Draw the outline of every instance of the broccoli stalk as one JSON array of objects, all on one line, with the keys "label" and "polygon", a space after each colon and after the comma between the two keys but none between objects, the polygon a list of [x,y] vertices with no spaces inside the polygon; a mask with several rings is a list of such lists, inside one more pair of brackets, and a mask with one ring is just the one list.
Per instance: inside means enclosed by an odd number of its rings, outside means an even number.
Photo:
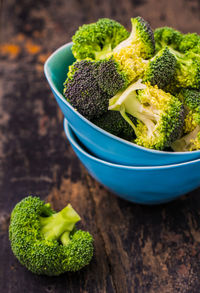
[{"label": "broccoli stalk", "polygon": [[194,130],[189,133],[185,135],[181,138],[175,141],[171,146],[173,150],[177,152],[181,152],[192,151],[200,149],[200,125],[198,125]]},{"label": "broccoli stalk", "polygon": [[155,44],[153,32],[151,28],[149,23],[145,21],[142,17],[138,17],[134,18],[131,18],[132,28],[132,30],[130,36],[115,47],[113,51],[114,53],[118,53],[122,50],[128,50],[132,49],[135,54],[142,57],[143,59],[147,59],[153,56],[155,52]]},{"label": "broccoli stalk", "polygon": [[[124,92],[120,92],[109,101],[109,110],[119,111],[126,121],[131,125],[135,132],[136,136],[135,142],[140,145],[149,148],[153,148],[161,150],[169,146],[175,140],[180,137],[184,120],[184,111],[182,103],[176,98],[157,88],[157,86],[152,87],[148,84],[142,84],[140,80],[139,81],[130,85]],[[127,113],[137,119],[137,123],[132,122]]]},{"label": "broccoli stalk", "polygon": [[93,255],[93,239],[89,232],[75,229],[75,224],[81,219],[74,209],[69,205],[56,214],[51,208],[49,204],[45,204],[39,197],[28,196],[19,202],[12,211],[9,229],[9,237],[11,244],[12,251],[22,265],[34,273],[52,276],[59,275],[68,271],[77,271],[89,264]]},{"label": "broccoli stalk", "polygon": [[64,232],[68,232],[67,233],[63,239],[67,239],[66,238],[68,234],[68,241],[69,239],[69,233],[73,230],[75,225],[80,219],[79,215],[75,211],[70,204],[69,205],[64,208],[64,209],[57,213],[52,214],[51,216],[45,217],[40,217],[41,232],[46,240],[58,240]]}]

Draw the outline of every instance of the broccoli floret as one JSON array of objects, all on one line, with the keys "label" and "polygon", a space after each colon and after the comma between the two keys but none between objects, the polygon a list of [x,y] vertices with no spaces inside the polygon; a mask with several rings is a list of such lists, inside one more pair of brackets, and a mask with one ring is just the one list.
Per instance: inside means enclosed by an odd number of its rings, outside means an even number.
[{"label": "broccoli floret", "polygon": [[185,88],[189,87],[194,88],[200,88],[200,58],[196,57],[194,53],[193,52],[189,52],[185,54],[181,53],[170,48],[170,52],[176,57],[177,61],[175,79],[177,82],[177,87],[181,87]]},{"label": "broccoli floret", "polygon": [[[122,116],[118,111],[109,111],[97,119],[94,119],[92,122],[101,128],[112,134],[130,141],[134,139],[135,137],[134,131],[132,127],[130,125]],[[133,121],[134,121],[134,118],[131,116],[128,117]]]},{"label": "broccoli floret", "polygon": [[[90,57],[96,60],[94,61],[100,61],[104,60],[104,63],[98,63],[99,69],[95,72],[98,76],[99,84],[101,89],[109,94],[114,95],[119,90],[128,86],[128,84],[142,75],[147,66],[145,58],[152,57],[155,51],[155,46],[154,42],[153,33],[148,23],[144,21],[141,17],[136,17],[138,18],[131,19],[132,25],[132,31],[130,37],[123,41],[118,44],[114,49],[110,47],[110,50],[103,51],[103,53],[99,53],[93,56],[90,55],[85,55],[80,58]],[[81,34],[81,39],[87,43],[87,35]],[[109,34],[106,30],[103,29],[104,35]],[[91,25],[96,27],[99,22]],[[91,51],[87,49],[88,54]],[[103,24],[108,22],[102,21]],[[95,31],[95,35],[99,35]],[[95,40],[94,36],[91,38]],[[97,36],[99,40],[101,38]],[[85,47],[81,45],[83,48]]]},{"label": "broccoli floret", "polygon": [[[180,52],[183,52],[184,53],[188,51],[189,50],[193,50],[196,46],[196,49],[199,44],[200,46],[200,36],[196,33],[189,33],[182,36],[182,38],[181,43],[180,41],[179,48]],[[199,52],[200,54],[200,49]]]},{"label": "broccoli floret", "polygon": [[[135,60],[127,58],[126,61],[126,66],[122,66],[120,61],[118,64],[116,60],[112,57],[109,61],[105,59],[105,60],[101,62],[101,69],[99,77],[100,83],[104,88],[108,89],[107,92],[113,96],[118,91],[122,89],[127,87],[129,83],[140,77],[144,82],[149,81],[152,85],[156,85],[160,88],[163,88],[173,80],[175,74],[177,61],[173,54],[169,51],[168,46],[157,53],[152,59],[146,60],[136,56],[134,59]],[[121,76],[121,84],[119,81],[119,76]],[[132,67],[131,61],[135,65]],[[115,86],[116,90],[114,93],[114,87]],[[122,58],[126,58],[124,54]],[[111,89],[111,91],[108,90]]]},{"label": "broccoli floret", "polygon": [[103,59],[112,51],[114,47],[115,47],[129,36],[129,32],[122,25],[116,21],[106,18],[102,18],[95,23],[85,24],[78,29],[72,39],[73,42],[72,51],[76,59],[82,60],[88,58],[97,59],[95,60]]},{"label": "broccoli floret", "polygon": [[51,209],[50,204],[46,204],[38,197],[28,196],[18,203],[12,211],[9,229],[9,236],[13,252],[22,265],[34,273],[52,276],[59,275],[68,271],[76,271],[88,265],[93,255],[93,239],[89,232],[87,232],[80,230],[75,230],[75,224],[81,219],[73,208],[69,205],[59,212],[56,213]]},{"label": "broccoli floret", "polygon": [[175,73],[177,61],[173,54],[169,51],[168,47],[164,47],[166,48],[160,50],[149,62],[144,75],[143,81],[149,81],[152,85],[156,85],[160,88],[162,89],[166,86],[173,80]]},{"label": "broccoli floret", "polygon": [[182,152],[191,151],[200,150],[200,125],[198,125],[194,130],[189,133],[185,135],[181,138],[175,141],[171,146],[174,151],[178,152]]},{"label": "broccoli floret", "polygon": [[169,46],[174,49],[178,49],[179,47],[179,45],[182,39],[182,33],[172,28],[168,27],[161,27],[156,29],[155,28],[154,34],[156,51],[158,52],[159,51],[163,48],[167,46]]},{"label": "broccoli floret", "polygon": [[132,26],[132,30],[130,36],[125,40],[118,45],[113,51],[112,55],[115,61],[119,64],[120,68],[126,75],[128,79],[129,83],[133,81],[138,79],[144,72],[147,66],[147,63],[145,59],[152,57],[155,51],[155,45],[154,40],[153,33],[148,23],[144,21],[141,17],[131,18]]},{"label": "broccoli floret", "polygon": [[130,35],[127,39],[122,42],[115,48],[113,49],[114,53],[125,53],[123,52],[129,50],[131,54],[135,54],[145,59],[151,58],[154,55],[155,51],[155,46],[154,35],[152,30],[149,24],[141,17],[131,18],[132,28],[132,30]]},{"label": "broccoli floret", "polygon": [[[180,137],[184,121],[184,109],[182,103],[175,97],[167,93],[155,86],[153,87],[148,84],[141,84],[140,79],[139,81],[130,85],[125,91],[117,93],[114,97],[110,99],[109,106],[109,110],[119,111],[124,118],[133,128],[137,137],[135,141],[137,144],[149,148],[153,148],[159,150],[161,150],[171,145],[171,143]],[[136,124],[131,121],[127,115],[127,113],[138,119]]]},{"label": "broccoli floret", "polygon": [[103,92],[105,92],[109,95],[114,96],[118,91],[127,87],[129,83],[129,77],[125,70],[124,72],[123,70],[118,62],[115,61],[113,57],[98,61],[95,64],[95,69],[96,67],[95,73],[94,73],[99,86]]},{"label": "broccoli floret", "polygon": [[[162,27],[164,28],[159,28],[155,30],[154,34],[156,45],[156,50],[158,51],[167,46],[169,47],[169,50],[174,56],[177,60],[177,64],[175,74],[175,82],[180,89],[181,87],[185,88],[189,87],[194,88],[200,88],[200,49],[198,52],[199,36],[196,34],[189,34],[185,35],[171,28],[167,27]],[[180,53],[184,51],[186,53]]]},{"label": "broccoli floret", "polygon": [[182,138],[174,142],[172,146],[172,148],[176,151],[191,151],[200,149],[200,91],[187,89],[182,89],[179,94],[178,96],[179,98],[183,103],[186,110],[186,116],[183,129],[185,134]]},{"label": "broccoli floret", "polygon": [[78,61],[73,64],[69,69],[68,76],[64,84],[64,94],[66,98],[72,105],[77,111],[90,120],[94,118],[100,117],[101,115],[107,111],[110,96],[104,91],[99,87],[99,82],[96,77],[98,68],[98,63],[88,60],[81,60],[83,61]]}]

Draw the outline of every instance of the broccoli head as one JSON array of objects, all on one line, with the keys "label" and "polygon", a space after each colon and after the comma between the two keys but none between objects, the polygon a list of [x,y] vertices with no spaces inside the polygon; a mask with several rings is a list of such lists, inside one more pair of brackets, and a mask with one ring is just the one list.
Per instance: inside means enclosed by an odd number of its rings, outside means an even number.
[{"label": "broccoli head", "polygon": [[177,49],[179,49],[179,45],[182,39],[182,33],[170,27],[162,27],[155,29],[154,34],[156,51],[158,52],[159,51],[163,48],[167,46],[169,46],[176,50]]},{"label": "broccoli head", "polygon": [[95,23],[85,24],[78,29],[72,39],[73,42],[72,51],[76,59],[81,60],[88,58],[95,59],[95,60],[104,59],[113,49],[115,47],[121,42],[129,36],[129,32],[122,25],[116,21],[106,18],[102,18]]},{"label": "broccoli head", "polygon": [[[182,37],[182,39],[179,45],[179,50],[184,53],[188,51],[188,50],[192,50],[198,47],[199,44],[200,46],[200,36],[196,33],[187,33],[189,34],[184,34]],[[199,49],[199,53],[200,55],[200,51]]]},{"label": "broccoli head", "polygon": [[178,88],[185,88],[189,87],[194,88],[200,88],[200,50],[198,50],[200,42],[199,39],[200,37],[196,34],[187,34],[185,35],[177,31],[172,28],[166,27],[162,27],[164,28],[159,28],[155,30],[154,34],[156,45],[156,50],[158,51],[167,46],[169,47],[169,51],[173,54],[177,61],[176,69],[174,78]]},{"label": "broccoli head", "polygon": [[183,103],[186,110],[186,114],[185,121],[183,129],[185,134],[183,137],[173,143],[172,148],[176,151],[191,151],[200,149],[200,91],[187,89],[182,89],[179,94],[178,96],[179,98]]},{"label": "broccoli head", "polygon": [[173,79],[175,74],[177,61],[176,60],[175,56],[169,51],[168,47],[164,47],[166,48],[161,49],[152,59],[148,61],[148,65],[145,72],[144,76],[143,81],[147,81],[151,83],[152,86],[156,85],[160,88],[162,89],[168,85]]},{"label": "broccoli head", "polygon": [[129,83],[129,77],[127,72],[123,70],[119,63],[112,57],[103,60],[97,61],[96,62],[94,66],[96,68],[95,73],[94,73],[99,86],[103,92],[105,92],[109,95],[113,96],[120,90],[127,87]]},{"label": "broccoli head", "polygon": [[[92,121],[94,124],[110,133],[117,136],[130,141],[134,139],[135,137],[134,131],[132,127],[130,125],[122,116],[118,111],[109,111],[107,112],[97,119],[95,119]],[[134,117],[130,116],[128,117],[133,121],[134,121]]]},{"label": "broccoli head", "polygon": [[120,70],[125,74],[128,79],[128,84],[135,80],[142,76],[146,68],[148,63],[145,59],[152,57],[155,51],[155,47],[153,33],[148,23],[144,21],[141,17],[131,18],[132,26],[132,30],[130,35],[127,39],[123,41],[114,49],[112,53],[112,57],[119,65]]},{"label": "broccoli head", "polygon": [[88,265],[93,255],[93,239],[89,232],[75,229],[75,224],[81,219],[73,208],[69,205],[59,212],[55,213],[50,206],[50,204],[45,204],[40,198],[36,197],[28,196],[16,205],[12,212],[9,229],[9,236],[13,252],[22,265],[34,273],[52,276],[59,275],[68,271],[76,271]]},{"label": "broccoli head", "polygon": [[[171,145],[171,143],[180,137],[184,121],[184,109],[182,103],[175,97],[163,91],[156,86],[151,86],[149,83],[143,84],[139,81],[130,85],[125,91],[117,93],[114,97],[110,99],[109,106],[109,110],[119,111],[126,121],[131,125],[135,132],[136,137],[135,142],[139,145],[150,148],[161,150]],[[133,123],[130,119],[127,114],[131,115],[137,119],[137,123]]]},{"label": "broccoli head", "polygon": [[193,88],[196,89],[200,88],[200,58],[190,51],[185,54],[181,53],[170,48],[170,52],[176,57],[177,61],[176,71],[175,75],[175,79],[177,83],[177,87],[189,88]]},{"label": "broccoli head", "polygon": [[[78,61],[73,64],[69,69],[68,76],[64,84],[64,94],[66,98],[77,111],[85,117],[90,120],[96,118],[100,116],[107,111],[110,96],[104,91],[99,87],[99,82],[96,77],[98,68],[98,63],[88,60],[81,60],[83,61]],[[120,77],[120,83],[121,81],[121,75]]]},{"label": "broccoli head", "polygon": [[132,30],[130,36],[119,44],[116,48],[113,49],[114,53],[119,53],[123,54],[124,52],[125,51],[130,50],[131,55],[132,53],[145,59],[151,58],[154,55],[155,51],[155,46],[154,35],[152,30],[149,24],[141,17],[131,18],[132,28]]}]

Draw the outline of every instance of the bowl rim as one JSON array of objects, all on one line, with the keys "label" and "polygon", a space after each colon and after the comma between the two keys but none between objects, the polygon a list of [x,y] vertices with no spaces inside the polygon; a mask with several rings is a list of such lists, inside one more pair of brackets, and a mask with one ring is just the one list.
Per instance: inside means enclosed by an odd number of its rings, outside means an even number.
[{"label": "bowl rim", "polygon": [[70,142],[75,148],[85,156],[89,158],[90,160],[95,161],[103,165],[106,165],[110,167],[125,169],[132,170],[154,170],[159,169],[157,170],[164,169],[170,169],[185,166],[183,165],[188,165],[200,162],[200,159],[193,160],[188,162],[181,163],[169,165],[153,166],[129,166],[112,163],[109,162],[98,158],[85,151],[78,143],[76,140],[76,136],[70,125],[66,118],[65,117],[63,122],[64,126],[64,130],[67,137]]},{"label": "bowl rim", "polygon": [[108,132],[97,126],[86,118],[73,108],[73,106],[64,98],[63,94],[60,93],[55,86],[54,82],[52,80],[49,75],[49,68],[50,68],[49,64],[55,55],[66,48],[72,45],[73,43],[74,42],[69,42],[61,46],[52,53],[45,62],[44,67],[44,73],[48,82],[50,86],[56,94],[62,101],[65,104],[74,112],[78,115],[80,119],[81,119],[91,126],[91,127],[105,135],[109,137],[127,145],[132,148],[133,147],[143,151],[155,154],[169,155],[174,156],[180,156],[189,154],[194,153],[199,153],[200,156],[200,150],[183,152],[173,152],[156,150],[143,147],[138,145],[133,142],[128,141],[118,137]]}]

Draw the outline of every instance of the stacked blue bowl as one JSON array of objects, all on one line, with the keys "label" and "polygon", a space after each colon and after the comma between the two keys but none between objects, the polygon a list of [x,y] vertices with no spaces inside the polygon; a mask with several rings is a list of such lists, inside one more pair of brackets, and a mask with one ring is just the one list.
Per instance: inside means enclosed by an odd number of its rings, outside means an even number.
[{"label": "stacked blue bowl", "polygon": [[72,64],[75,60],[72,54],[71,49],[72,43],[68,43],[57,50],[49,57],[45,64],[45,74],[57,102],[65,117],[64,126],[66,135],[77,155],[93,177],[113,192],[121,197],[133,202],[147,204],[157,204],[170,201],[200,186],[200,151],[186,152],[172,152],[158,151],[145,148],[117,137],[96,126],[81,115],[68,103],[63,95],[63,83],[66,78],[68,66]]}]

